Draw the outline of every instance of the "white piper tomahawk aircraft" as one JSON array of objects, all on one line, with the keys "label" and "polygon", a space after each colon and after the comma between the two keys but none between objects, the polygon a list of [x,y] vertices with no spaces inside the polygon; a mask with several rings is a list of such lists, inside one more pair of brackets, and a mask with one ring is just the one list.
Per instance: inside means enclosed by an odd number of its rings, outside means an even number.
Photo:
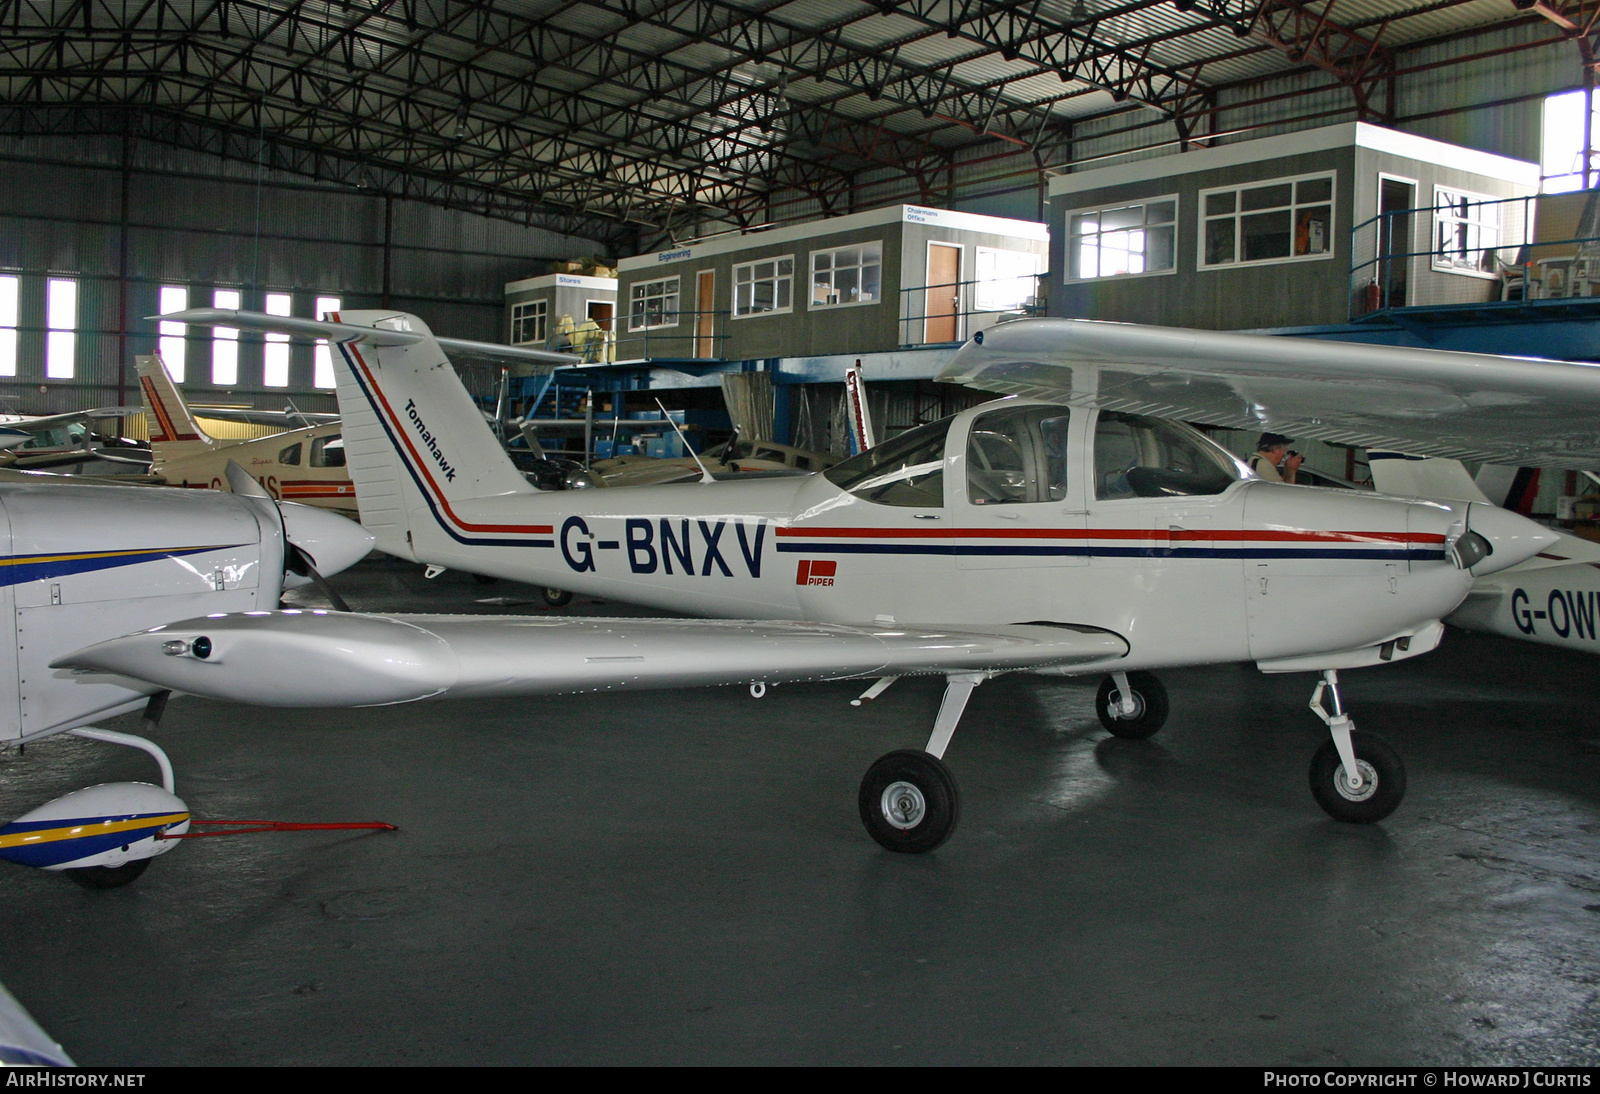
[{"label": "white piper tomahawk aircraft", "polygon": [[[125,884],[141,874],[151,858],[177,845],[166,837],[184,833],[191,823],[187,806],[176,795],[172,766],[159,746],[140,736],[97,728],[89,723],[145,708],[148,722],[158,721],[167,693],[145,682],[96,672],[52,669],[50,662],[90,642],[182,618],[277,608],[282,591],[343,569],[368,554],[373,538],[349,519],[306,506],[276,502],[235,463],[227,469],[233,493],[68,483],[0,484],[0,625],[13,634],[0,648],[15,651],[0,668],[0,742],[29,743],[62,733],[143,749],[161,768],[162,786],[139,782],[107,783],[68,793],[0,827],[0,859],[59,872],[95,889]],[[0,989],[0,1062],[7,1028],[4,991]]]},{"label": "white piper tomahawk aircraft", "polygon": [[[1347,494],[1263,482],[1202,434],[1150,413],[1191,416],[1186,391],[1224,397],[1236,416],[1278,430],[1270,393],[1296,390],[1268,376],[1258,396],[1235,362],[1217,378],[1186,372],[1220,338],[1252,368],[1290,363],[1314,376],[1328,349],[1371,371],[1359,389],[1370,403],[1382,377],[1434,410],[1460,406],[1437,375],[1399,379],[1430,354],[1069,321],[1020,321],[991,329],[957,353],[946,377],[1025,393],[910,430],[818,475],[560,493],[534,490],[508,461],[428,329],[415,316],[366,310],[294,327],[340,347],[339,399],[363,523],[383,550],[403,558],[719,619],[645,620],[258,613],[199,618],[92,646],[54,664],[113,672],[199,695],[276,706],[383,704],[425,699],[748,683],[756,695],[780,681],[873,679],[864,701],[910,673],[945,675],[946,695],[924,749],[895,751],[874,762],[860,786],[859,809],[870,834],[891,851],[926,852],[949,837],[960,811],[955,780],[942,760],[972,689],[1001,672],[1103,676],[1097,710],[1111,733],[1147,737],[1167,718],[1167,697],[1153,669],[1251,660],[1266,672],[1319,672],[1312,704],[1331,732],[1312,762],[1312,792],[1325,811],[1345,821],[1375,822],[1399,805],[1406,782],[1401,760],[1378,738],[1355,731],[1338,698],[1338,671],[1413,657],[1433,648],[1476,577],[1524,561],[1555,538],[1540,526],[1495,507]],[[1600,401],[1600,370],[1541,363],[1508,387]],[[265,331],[290,329],[276,316],[204,309],[161,318]],[[1468,406],[1525,406],[1500,383],[1504,360],[1473,357],[1486,396]]]}]

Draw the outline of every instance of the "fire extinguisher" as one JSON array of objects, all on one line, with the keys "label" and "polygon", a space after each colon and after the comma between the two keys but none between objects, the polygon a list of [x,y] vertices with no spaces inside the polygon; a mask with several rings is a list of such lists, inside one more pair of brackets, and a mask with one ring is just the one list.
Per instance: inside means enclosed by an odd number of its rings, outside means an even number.
[{"label": "fire extinguisher", "polygon": [[1379,310],[1381,303],[1381,291],[1378,282],[1374,279],[1363,289],[1363,313],[1370,313]]}]

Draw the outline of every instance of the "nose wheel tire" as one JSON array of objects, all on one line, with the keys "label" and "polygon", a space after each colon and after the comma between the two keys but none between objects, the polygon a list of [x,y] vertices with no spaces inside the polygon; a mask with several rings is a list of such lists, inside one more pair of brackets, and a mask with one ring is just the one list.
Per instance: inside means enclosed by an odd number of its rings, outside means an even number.
[{"label": "nose wheel tire", "polygon": [[954,832],[960,815],[959,792],[953,774],[940,759],[922,750],[893,751],[877,760],[868,770],[860,785],[859,802],[861,817],[870,835],[885,849],[902,853],[928,853],[943,844]]},{"label": "nose wheel tire", "polygon": [[570,603],[574,597],[572,592],[553,587],[543,587],[542,596],[546,604],[552,607],[561,607]]},{"label": "nose wheel tire", "polygon": [[1396,752],[1381,738],[1359,731],[1352,731],[1351,740],[1363,786],[1351,789],[1333,740],[1325,741],[1315,754],[1310,767],[1310,784],[1312,793],[1319,806],[1334,819],[1351,823],[1373,823],[1388,817],[1400,804],[1406,792],[1406,776],[1404,766]]},{"label": "nose wheel tire", "polygon": [[96,866],[69,869],[62,871],[75,882],[88,889],[111,889],[126,885],[137,879],[149,865],[150,858],[130,860],[116,867]]},{"label": "nose wheel tire", "polygon": [[1129,686],[1133,693],[1134,713],[1124,717],[1120,703],[1116,698],[1118,688],[1112,677],[1108,676],[1102,681],[1096,696],[1096,713],[1103,727],[1115,736],[1126,739],[1142,739],[1150,737],[1164,725],[1169,713],[1168,697],[1165,688],[1154,674],[1143,671],[1128,673]]}]

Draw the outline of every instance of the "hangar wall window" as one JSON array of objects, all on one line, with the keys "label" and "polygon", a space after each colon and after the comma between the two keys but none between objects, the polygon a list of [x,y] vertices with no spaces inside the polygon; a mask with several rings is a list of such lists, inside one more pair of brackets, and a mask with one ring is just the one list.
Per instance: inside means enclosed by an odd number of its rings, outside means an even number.
[{"label": "hangar wall window", "polygon": [[1163,419],[1103,410],[1097,421],[1094,445],[1096,499],[1101,500],[1219,494],[1242,476],[1236,459],[1194,430]]},{"label": "hangar wall window", "polygon": [[1069,278],[1079,280],[1157,273],[1170,273],[1175,271],[1176,194],[1139,203],[1069,213],[1071,240],[1069,246]]},{"label": "hangar wall window", "polygon": [[[212,385],[219,387],[234,387],[238,382],[238,349],[239,331],[233,328],[217,327],[213,329],[212,356]],[[220,309],[237,310],[241,308],[241,291],[218,289],[213,292],[213,306]]]},{"label": "hangar wall window", "polygon": [[855,246],[811,253],[812,287],[809,307],[813,309],[880,302],[881,294],[882,245],[880,240]]},{"label": "hangar wall window", "polygon": [[1283,179],[1246,186],[1200,191],[1199,199],[1203,220],[1200,260],[1202,269],[1256,263],[1323,258],[1332,256],[1334,175],[1330,173]]},{"label": "hangar wall window", "polygon": [[47,286],[46,317],[47,321],[46,350],[46,377],[54,379],[72,379],[75,373],[76,331],[78,312],[78,286],[76,281],[67,279],[49,279]]},{"label": "hangar wall window", "polygon": [[984,312],[1012,311],[1031,306],[1039,296],[1038,275],[1042,272],[1043,256],[1036,253],[984,247],[976,247],[976,282],[974,304],[976,310]]},{"label": "hangar wall window", "polygon": [[1501,242],[1501,199],[1440,186],[1435,188],[1434,216],[1436,245],[1431,268],[1442,271],[1485,276],[1497,276],[1496,250]]},{"label": "hangar wall window", "polygon": [[975,419],[969,433],[967,457],[968,498],[972,505],[988,505],[1061,501],[1066,498],[1068,479],[1067,438],[1069,411],[1059,407],[1007,408],[986,413]]},{"label": "hangar wall window", "polygon": [[788,256],[733,266],[734,294],[734,318],[763,314],[778,314],[792,312],[793,256]]},{"label": "hangar wall window", "polygon": [[[1547,97],[1543,104],[1541,165],[1542,193],[1570,192],[1587,188],[1600,168],[1600,155],[1593,146],[1600,141],[1600,99],[1581,89]],[[1586,177],[1584,148],[1586,104],[1590,113],[1588,134],[1591,144],[1588,153],[1588,173]]]},{"label": "hangar wall window", "polygon": [[926,508],[943,506],[943,474],[946,437],[953,421],[953,417],[913,428],[854,457],[823,471],[824,476],[835,485],[861,499],[879,504]]},{"label": "hangar wall window", "polygon": [[[271,387],[287,387],[289,383],[290,359],[289,335],[268,332],[264,348],[263,385]],[[270,315],[287,316],[292,315],[292,299],[289,294],[267,293],[265,299],[265,311]]]},{"label": "hangar wall window", "polygon": [[538,300],[513,305],[511,323],[511,342],[515,345],[544,344],[547,336],[548,301]]},{"label": "hangar wall window", "polygon": [[655,281],[638,283],[631,287],[629,326],[630,331],[646,330],[677,326],[679,306],[679,277],[673,277]]},{"label": "hangar wall window", "polygon": [[[326,339],[319,339],[314,346],[314,355],[313,385],[318,388],[335,388],[336,382],[329,343]],[[336,313],[343,309],[341,298],[329,296],[316,297],[314,313],[318,319],[328,320],[331,313]]]},{"label": "hangar wall window", "polygon": [[19,279],[14,276],[0,276],[0,376],[15,377],[17,368],[17,328],[19,321]]},{"label": "hangar wall window", "polygon": [[[164,322],[159,322],[158,352],[172,381],[176,384],[184,383],[186,375],[187,325],[181,322]],[[188,306],[188,288],[180,286],[161,286],[158,296],[158,313],[165,314],[186,310]]]}]

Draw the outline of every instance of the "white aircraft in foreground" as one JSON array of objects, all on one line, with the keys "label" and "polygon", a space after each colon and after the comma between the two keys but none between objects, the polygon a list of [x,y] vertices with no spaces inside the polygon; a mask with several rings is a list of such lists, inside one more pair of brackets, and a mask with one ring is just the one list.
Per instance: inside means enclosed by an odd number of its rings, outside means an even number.
[{"label": "white aircraft in foreground", "polygon": [[[1261,482],[1220,446],[1148,411],[1188,412],[1172,394],[1221,387],[1177,371],[1211,338],[1278,363],[1349,349],[1361,363],[1384,350],[1068,321],[1022,321],[994,328],[959,351],[946,376],[992,388],[1026,384],[1030,397],[994,402],[906,432],[816,476],[550,493],[532,489],[510,464],[427,327],[413,315],[346,311],[306,332],[339,345],[339,399],[363,523],[383,550],[406,559],[718,618],[703,620],[538,619],[257,613],[195,619],[95,645],[54,664],[113,672],[210,697],[279,706],[384,704],[423,699],[748,683],[755,694],[780,681],[874,678],[864,701],[911,672],[946,676],[946,694],[924,750],[893,751],[870,766],[859,791],[860,815],[873,838],[892,851],[928,851],[949,837],[960,811],[955,779],[942,759],[973,688],[1001,672],[1105,676],[1096,703],[1103,725],[1120,736],[1147,737],[1167,718],[1167,697],[1152,669],[1251,660],[1266,672],[1320,672],[1312,704],[1331,732],[1311,763],[1312,794],[1331,816],[1365,823],[1387,816],[1404,796],[1405,769],[1391,748],[1354,728],[1338,697],[1338,671],[1408,658],[1432,649],[1475,578],[1525,560],[1554,540],[1546,529],[1496,507],[1348,494]],[[1600,405],[1600,370],[1536,363],[1529,377]],[[1150,407],[1129,395],[1116,363],[1151,338],[1179,364],[1132,365],[1133,378],[1164,396]],[[161,318],[247,329],[287,330],[271,315],[202,309]],[[1386,365],[1389,381],[1434,355],[1408,349]],[[1267,405],[1247,396],[1263,427],[1279,430]]]},{"label": "white aircraft in foreground", "polygon": [[[151,858],[177,845],[164,837],[186,832],[191,817],[175,790],[172,766],[159,746],[142,737],[98,728],[89,723],[144,708],[148,723],[158,720],[167,695],[146,682],[103,674],[52,669],[51,661],[91,642],[190,616],[276,609],[282,590],[343,569],[368,554],[373,538],[352,521],[317,509],[274,501],[236,464],[228,470],[234,493],[68,483],[0,484],[0,627],[12,632],[0,648],[15,650],[0,667],[0,742],[28,743],[63,733],[143,749],[158,762],[163,785],[138,782],[102,784],[66,794],[0,827],[0,859],[59,872],[95,889],[125,884],[141,874]],[[0,991],[0,1041],[6,1034],[5,999]]]}]

